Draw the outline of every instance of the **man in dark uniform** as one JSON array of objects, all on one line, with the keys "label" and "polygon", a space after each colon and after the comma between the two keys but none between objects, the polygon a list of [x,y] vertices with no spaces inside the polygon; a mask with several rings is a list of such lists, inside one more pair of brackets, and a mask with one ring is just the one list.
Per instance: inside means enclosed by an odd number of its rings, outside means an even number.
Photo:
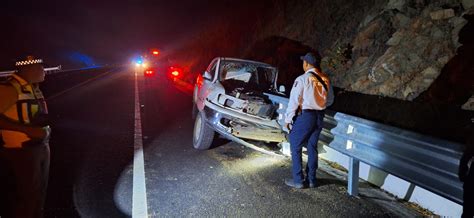
[{"label": "man in dark uniform", "polygon": [[50,129],[46,122],[47,107],[43,96],[37,84],[44,81],[45,74],[41,60],[28,57],[27,60],[16,62],[17,71],[8,78],[6,82],[0,83],[0,198],[0,217],[20,217],[24,218],[35,217],[42,217],[42,211],[45,197],[49,171],[49,141]]},{"label": "man in dark uniform", "polygon": [[[309,53],[302,57],[304,74],[300,75],[295,81],[291,91],[285,119],[286,127],[290,132],[289,137],[292,162],[292,179],[284,181],[288,186],[296,188],[303,188],[307,182],[310,188],[316,187],[316,171],[318,167],[318,161],[317,144],[322,128],[325,108],[333,103],[333,95],[329,77],[320,70],[320,56],[312,53]],[[305,181],[302,169],[302,151],[303,146],[307,147],[308,160],[306,168],[306,172],[307,176]],[[290,130],[290,125],[293,121],[293,126]]]}]

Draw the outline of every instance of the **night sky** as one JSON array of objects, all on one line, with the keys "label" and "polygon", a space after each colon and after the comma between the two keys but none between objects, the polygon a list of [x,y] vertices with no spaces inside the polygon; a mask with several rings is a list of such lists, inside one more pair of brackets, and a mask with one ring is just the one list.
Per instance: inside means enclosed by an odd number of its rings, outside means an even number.
[{"label": "night sky", "polygon": [[249,1],[225,0],[198,1],[194,0],[156,1],[141,1],[131,0],[125,1],[103,0],[99,1],[75,0],[73,1],[12,1],[2,2],[0,8],[0,24],[2,32],[0,47],[0,71],[11,69],[15,60],[26,55],[30,54],[43,58],[48,65],[56,65],[61,64],[65,67],[81,67],[89,65],[114,64],[124,63],[132,56],[150,48],[156,48],[170,50],[188,40],[196,33],[203,30],[215,20],[223,19],[230,10],[247,7]]}]

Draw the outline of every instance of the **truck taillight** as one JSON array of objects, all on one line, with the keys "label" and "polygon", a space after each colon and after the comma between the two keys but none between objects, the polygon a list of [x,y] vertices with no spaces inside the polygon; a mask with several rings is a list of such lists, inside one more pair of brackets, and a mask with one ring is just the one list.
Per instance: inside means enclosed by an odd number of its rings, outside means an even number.
[{"label": "truck taillight", "polygon": [[198,74],[196,81],[197,86],[200,87],[202,86],[204,81],[202,80],[204,80],[202,76],[200,75],[202,74]]}]

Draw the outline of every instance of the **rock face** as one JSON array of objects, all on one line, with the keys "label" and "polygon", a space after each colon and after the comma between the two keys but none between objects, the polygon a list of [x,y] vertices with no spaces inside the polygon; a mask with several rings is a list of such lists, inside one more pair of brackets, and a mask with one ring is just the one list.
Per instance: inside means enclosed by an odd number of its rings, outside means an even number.
[{"label": "rock face", "polygon": [[386,9],[396,9],[400,11],[403,10],[406,4],[406,0],[390,0],[386,7]]},{"label": "rock face", "polygon": [[462,0],[462,4],[465,10],[466,8],[466,10],[472,8],[474,5],[474,0]]},{"label": "rock face", "polygon": [[474,96],[471,96],[467,102],[462,106],[462,109],[467,110],[469,110],[474,111]]},{"label": "rock face", "polygon": [[367,15],[357,32],[352,38],[346,38],[344,43],[335,43],[329,50],[337,50],[341,48],[341,44],[347,43],[346,49],[351,49],[351,57],[342,57],[337,53],[326,53],[323,63],[323,69],[330,74],[335,85],[346,90],[373,95],[378,95],[411,101],[427,90],[440,74],[442,69],[456,54],[456,50],[460,45],[457,40],[460,29],[468,22],[461,17],[461,2],[453,1],[433,1],[429,4],[425,5],[424,1],[390,0],[383,10]]},{"label": "rock face", "polygon": [[[447,103],[458,108],[466,102],[474,93],[474,62],[471,60],[474,60],[474,15],[465,15],[464,18],[469,22],[459,30],[455,28],[456,33],[453,30],[453,39],[458,40],[457,45],[461,45],[456,51],[455,56],[448,61],[441,70],[441,73],[430,86],[427,91],[421,94],[416,100],[419,101],[427,101],[435,103]],[[464,109],[472,111],[472,107],[463,107]],[[445,63],[445,59],[439,59],[439,63]],[[452,22],[453,24],[457,22]]]},{"label": "rock face", "polygon": [[454,10],[452,9],[446,9],[444,10],[440,10],[432,12],[430,14],[431,19],[436,20],[438,20],[447,19],[455,16]]},{"label": "rock face", "polygon": [[[448,81],[458,80],[457,77],[469,75],[468,66],[462,67],[465,71],[452,74],[450,69],[445,69],[462,45],[472,43],[472,39],[468,42],[460,43],[459,33],[468,22],[462,15],[472,7],[472,0],[405,0],[365,1],[319,0],[321,1],[295,0],[294,3],[276,1],[278,12],[265,27],[265,29],[257,33],[258,37],[263,38],[274,35],[301,42],[320,51],[323,57],[322,66],[323,70],[330,75],[334,85],[348,91],[394,98],[411,101],[421,100],[431,103],[455,104],[460,107],[460,102],[466,102],[474,90],[466,84],[463,89],[467,95],[461,95],[457,91],[444,101],[442,95],[436,94],[440,91],[436,88],[428,94],[424,94],[434,83],[438,85],[443,83],[438,78],[442,73],[449,75],[442,77]],[[457,62],[465,65],[464,61]],[[439,87],[448,86],[444,84]]]}]

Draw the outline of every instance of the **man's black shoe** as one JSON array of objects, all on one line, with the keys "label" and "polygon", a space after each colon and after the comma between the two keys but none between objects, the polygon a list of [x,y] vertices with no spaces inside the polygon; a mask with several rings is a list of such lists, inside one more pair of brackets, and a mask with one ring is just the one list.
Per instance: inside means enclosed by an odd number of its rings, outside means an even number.
[{"label": "man's black shoe", "polygon": [[309,182],[309,181],[305,179],[303,183],[304,185],[310,188],[314,188],[318,186],[317,185],[316,183]]},{"label": "man's black shoe", "polygon": [[285,179],[285,184],[289,186],[294,188],[301,189],[304,187],[303,184],[301,184],[295,183],[293,179]]}]

